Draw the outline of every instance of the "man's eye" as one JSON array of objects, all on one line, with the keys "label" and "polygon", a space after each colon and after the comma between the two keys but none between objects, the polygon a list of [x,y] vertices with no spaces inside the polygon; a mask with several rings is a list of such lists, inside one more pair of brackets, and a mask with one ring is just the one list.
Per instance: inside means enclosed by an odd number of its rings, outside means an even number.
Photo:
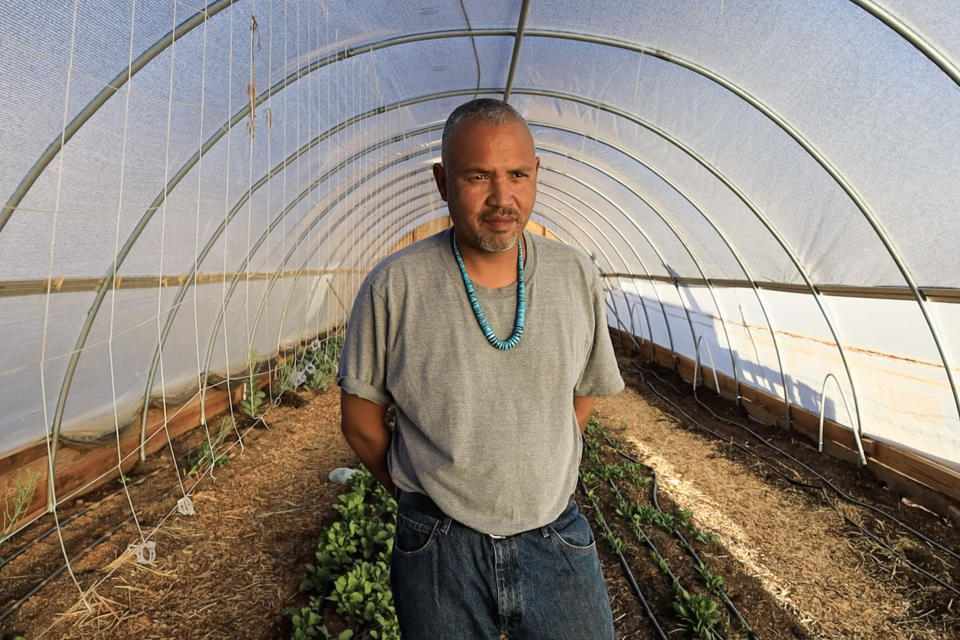
[{"label": "man's eye", "polygon": [[485,180],[487,176],[483,174],[477,174],[470,176],[469,180],[474,181],[480,181]]}]

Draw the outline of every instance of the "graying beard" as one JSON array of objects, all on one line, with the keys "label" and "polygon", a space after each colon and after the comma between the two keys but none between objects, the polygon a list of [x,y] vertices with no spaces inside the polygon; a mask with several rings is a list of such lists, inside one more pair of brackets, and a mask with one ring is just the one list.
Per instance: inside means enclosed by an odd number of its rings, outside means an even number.
[{"label": "graying beard", "polygon": [[500,253],[510,250],[516,243],[516,238],[512,239],[504,245],[498,239],[481,236],[477,236],[477,245],[481,250],[492,253]]}]

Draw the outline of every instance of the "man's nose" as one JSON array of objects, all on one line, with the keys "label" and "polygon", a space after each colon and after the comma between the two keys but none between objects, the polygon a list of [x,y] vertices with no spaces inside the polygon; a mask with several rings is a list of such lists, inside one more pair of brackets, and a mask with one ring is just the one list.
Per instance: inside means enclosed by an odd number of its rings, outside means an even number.
[{"label": "man's nose", "polygon": [[504,178],[500,178],[491,180],[491,186],[488,198],[488,204],[495,207],[504,208],[513,206],[513,190],[509,180]]}]

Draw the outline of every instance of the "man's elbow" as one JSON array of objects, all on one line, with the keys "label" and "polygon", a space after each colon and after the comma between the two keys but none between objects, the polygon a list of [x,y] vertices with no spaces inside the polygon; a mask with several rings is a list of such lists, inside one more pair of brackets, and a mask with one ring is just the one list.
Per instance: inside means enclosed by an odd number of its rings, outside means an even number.
[{"label": "man's elbow", "polygon": [[370,430],[382,425],[387,408],[355,395],[342,393],[341,398],[341,432],[348,441],[370,438]]}]

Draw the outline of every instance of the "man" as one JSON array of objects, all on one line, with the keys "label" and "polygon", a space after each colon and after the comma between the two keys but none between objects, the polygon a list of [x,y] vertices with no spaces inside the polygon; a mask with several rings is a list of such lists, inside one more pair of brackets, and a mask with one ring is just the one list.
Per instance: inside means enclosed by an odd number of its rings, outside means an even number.
[{"label": "man", "polygon": [[[351,316],[337,378],[342,388],[342,430],[350,446],[384,486],[399,496],[399,515],[391,568],[393,594],[404,640],[499,639],[608,640],[613,637],[611,612],[590,526],[573,501],[581,449],[581,433],[597,396],[617,394],[623,386],[610,343],[599,276],[587,257],[564,245],[523,231],[534,206],[539,163],[528,126],[513,108],[499,100],[479,99],[460,106],[449,116],[442,136],[442,162],[432,168],[440,195],[447,203],[454,227],[389,256],[370,273],[359,290]],[[383,423],[389,405],[396,406],[396,426],[392,434]]]}]

